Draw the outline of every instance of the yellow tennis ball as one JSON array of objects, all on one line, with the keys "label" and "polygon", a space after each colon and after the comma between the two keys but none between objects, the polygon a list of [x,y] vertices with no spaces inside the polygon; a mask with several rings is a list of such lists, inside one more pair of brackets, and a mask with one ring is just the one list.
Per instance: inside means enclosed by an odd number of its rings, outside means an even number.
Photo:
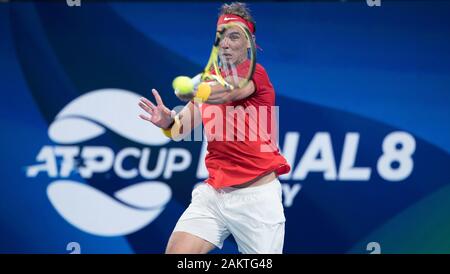
[{"label": "yellow tennis ball", "polygon": [[191,78],[186,76],[177,76],[173,81],[172,85],[174,90],[178,92],[180,94],[187,94],[192,92],[194,88],[194,84]]}]

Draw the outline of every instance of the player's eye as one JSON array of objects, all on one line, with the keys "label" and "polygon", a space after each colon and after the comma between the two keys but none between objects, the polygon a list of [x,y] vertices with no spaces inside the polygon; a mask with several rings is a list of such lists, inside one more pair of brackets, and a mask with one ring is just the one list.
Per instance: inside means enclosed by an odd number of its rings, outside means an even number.
[{"label": "player's eye", "polygon": [[229,38],[234,41],[238,40],[240,37],[241,36],[237,33],[235,34],[230,34]]}]

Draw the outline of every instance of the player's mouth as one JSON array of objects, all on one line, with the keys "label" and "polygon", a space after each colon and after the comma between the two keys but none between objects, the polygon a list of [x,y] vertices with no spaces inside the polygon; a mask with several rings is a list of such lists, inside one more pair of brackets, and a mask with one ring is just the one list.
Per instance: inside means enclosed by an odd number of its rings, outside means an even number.
[{"label": "player's mouth", "polygon": [[233,58],[233,55],[230,53],[224,53],[222,54],[223,58],[226,58],[224,59],[229,60]]}]

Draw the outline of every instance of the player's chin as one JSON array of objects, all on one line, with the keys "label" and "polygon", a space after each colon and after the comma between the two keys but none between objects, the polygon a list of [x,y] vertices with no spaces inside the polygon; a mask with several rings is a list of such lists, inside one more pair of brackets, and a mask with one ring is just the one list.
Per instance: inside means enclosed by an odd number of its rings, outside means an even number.
[{"label": "player's chin", "polygon": [[239,58],[235,57],[237,56],[232,56],[231,58],[230,56],[229,63],[230,63],[235,65],[238,61]]}]

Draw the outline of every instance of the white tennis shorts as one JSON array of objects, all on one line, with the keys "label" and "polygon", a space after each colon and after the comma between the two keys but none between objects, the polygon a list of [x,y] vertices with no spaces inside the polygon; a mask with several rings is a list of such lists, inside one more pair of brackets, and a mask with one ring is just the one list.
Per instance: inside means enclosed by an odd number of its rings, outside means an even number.
[{"label": "white tennis shorts", "polygon": [[182,215],[173,230],[187,232],[206,240],[221,249],[224,241],[231,233],[237,242],[239,251],[244,254],[281,254],[283,249],[285,228],[285,217],[282,202],[282,193],[280,181],[276,179],[271,182],[260,186],[243,188],[226,188],[218,190],[206,183],[200,184],[193,190],[191,203]]}]

